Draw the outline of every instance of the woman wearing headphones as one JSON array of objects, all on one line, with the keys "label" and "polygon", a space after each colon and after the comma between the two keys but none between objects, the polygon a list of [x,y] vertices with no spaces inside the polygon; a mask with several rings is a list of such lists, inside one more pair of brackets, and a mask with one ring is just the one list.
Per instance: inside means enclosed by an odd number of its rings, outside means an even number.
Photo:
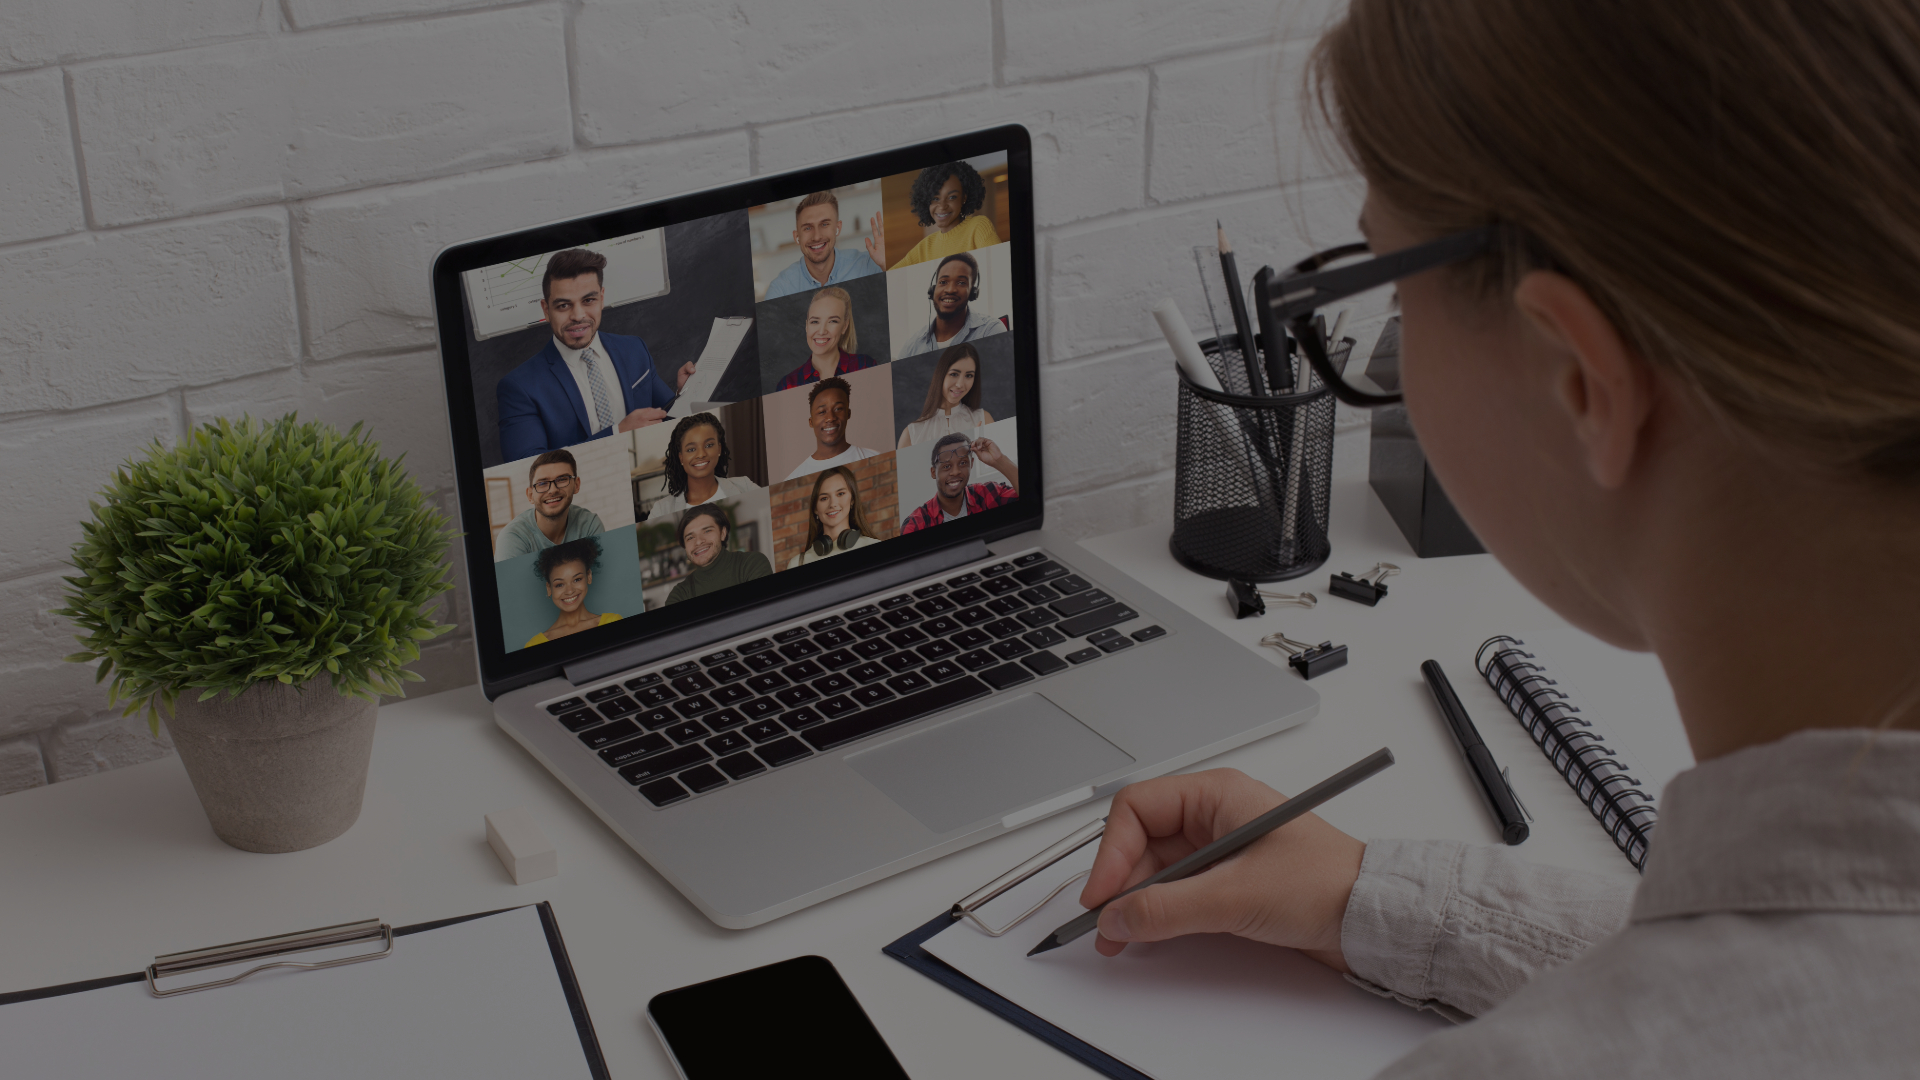
[{"label": "woman wearing headphones", "polygon": [[788,564],[789,569],[880,542],[878,538],[867,533],[868,527],[862,513],[854,473],[844,465],[818,472],[812,488],[806,545]]},{"label": "woman wearing headphones", "polygon": [[666,496],[649,508],[649,514],[677,514],[691,506],[742,496],[756,489],[750,480],[728,476],[731,460],[723,426],[714,414],[702,412],[682,419],[673,429],[664,461]]},{"label": "woman wearing headphones", "polygon": [[[1900,0],[1616,0],[1590,4],[1520,0],[1352,0],[1309,63],[1315,96],[1369,186],[1360,224],[1377,261],[1343,268],[1347,284],[1285,280],[1274,293],[1322,378],[1351,404],[1378,403],[1328,364],[1308,306],[1350,292],[1354,278],[1398,282],[1404,400],[1432,468],[1475,533],[1517,579],[1570,622],[1617,646],[1655,652],[1666,669],[1697,764],[1665,787],[1644,873],[1635,883],[1562,869],[1507,848],[1437,840],[1359,840],[1308,814],[1200,875],[1126,895],[1102,911],[1097,949],[1218,931],[1298,949],[1379,994],[1471,1022],[1428,1039],[1383,1077],[1913,1077],[1920,1065],[1920,394],[1920,1]],[[1147,780],[1118,792],[1081,901],[1095,905],[1282,801],[1281,794],[1232,769]]]},{"label": "woman wearing headphones", "polygon": [[968,343],[949,347],[936,363],[923,408],[918,418],[903,429],[897,445],[901,449],[939,439],[943,435],[959,433],[966,436],[970,441],[978,437],[977,429],[993,422],[992,414],[981,407],[981,361],[977,349]]}]

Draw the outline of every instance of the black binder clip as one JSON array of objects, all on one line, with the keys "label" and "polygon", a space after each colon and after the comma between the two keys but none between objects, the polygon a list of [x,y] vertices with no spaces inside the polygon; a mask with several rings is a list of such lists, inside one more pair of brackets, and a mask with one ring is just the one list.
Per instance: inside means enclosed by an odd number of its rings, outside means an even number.
[{"label": "black binder clip", "polygon": [[1373,607],[1388,594],[1388,588],[1384,583],[1385,578],[1400,573],[1399,568],[1392,564],[1381,562],[1364,574],[1357,576],[1344,572],[1334,575],[1330,580],[1329,591],[1334,595]]},{"label": "black binder clip", "polygon": [[1348,648],[1344,645],[1336,645],[1329,641],[1316,645],[1292,639],[1278,631],[1262,637],[1260,644],[1280,649],[1289,655],[1288,664],[1305,679],[1311,679],[1326,672],[1345,666],[1348,661]]},{"label": "black binder clip", "polygon": [[1259,589],[1253,582],[1229,579],[1227,596],[1237,619],[1265,614],[1267,607],[1265,598],[1272,599],[1277,603],[1311,609],[1317,604],[1317,597],[1310,593],[1288,594]]}]

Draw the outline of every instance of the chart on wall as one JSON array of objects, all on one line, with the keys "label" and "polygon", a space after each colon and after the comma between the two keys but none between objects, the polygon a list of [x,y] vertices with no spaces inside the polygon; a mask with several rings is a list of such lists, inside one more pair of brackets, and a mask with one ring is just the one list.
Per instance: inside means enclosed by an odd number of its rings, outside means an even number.
[{"label": "chart on wall", "polygon": [[[483,340],[544,322],[540,306],[543,276],[550,253],[542,254],[465,272],[463,276],[476,340]],[[670,290],[664,231],[656,229],[581,245],[606,257],[608,290],[602,307],[610,307],[667,294]]]}]

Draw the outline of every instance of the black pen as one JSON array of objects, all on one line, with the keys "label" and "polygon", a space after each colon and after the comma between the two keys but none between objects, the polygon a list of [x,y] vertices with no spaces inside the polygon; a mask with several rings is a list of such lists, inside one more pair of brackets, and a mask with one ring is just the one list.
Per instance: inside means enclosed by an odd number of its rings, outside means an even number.
[{"label": "black pen", "polygon": [[1421,663],[1421,671],[1447,724],[1479,786],[1507,845],[1518,845],[1528,838],[1530,830],[1517,799],[1438,663],[1430,659]]},{"label": "black pen", "polygon": [[1233,249],[1224,232],[1223,224],[1216,220],[1217,243],[1223,276],[1226,282],[1227,297],[1249,383],[1249,395],[1263,396],[1271,392],[1270,387],[1262,382],[1260,375],[1260,359],[1244,296],[1244,290],[1239,278]]}]

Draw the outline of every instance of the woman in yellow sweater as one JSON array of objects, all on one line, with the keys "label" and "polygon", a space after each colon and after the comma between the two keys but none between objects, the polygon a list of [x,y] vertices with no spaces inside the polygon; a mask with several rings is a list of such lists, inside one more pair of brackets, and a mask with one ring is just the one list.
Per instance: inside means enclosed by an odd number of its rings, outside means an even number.
[{"label": "woman in yellow sweater", "polygon": [[[981,212],[986,200],[986,186],[976,170],[965,161],[953,161],[921,170],[910,191],[910,206],[921,225],[936,228],[889,268],[894,269],[998,244],[1002,242],[991,220]],[[885,263],[884,221],[879,213],[871,217],[867,249],[876,262]]]},{"label": "woman in yellow sweater", "polygon": [[545,631],[534,635],[525,644],[529,647],[619,620],[622,616],[616,613],[596,614],[587,609],[585,604],[594,569],[600,564],[602,551],[597,537],[587,537],[543,549],[536,561],[535,569],[544,583],[548,595],[559,611],[556,621]]}]

